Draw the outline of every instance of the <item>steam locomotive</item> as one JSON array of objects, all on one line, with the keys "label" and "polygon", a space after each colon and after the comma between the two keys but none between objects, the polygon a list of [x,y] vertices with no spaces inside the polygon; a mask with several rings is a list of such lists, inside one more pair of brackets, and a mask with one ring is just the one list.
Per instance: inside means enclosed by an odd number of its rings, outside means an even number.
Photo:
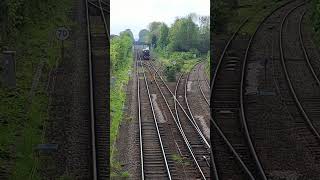
[{"label": "steam locomotive", "polygon": [[150,60],[150,52],[148,48],[146,48],[142,50],[142,54],[143,60]]}]

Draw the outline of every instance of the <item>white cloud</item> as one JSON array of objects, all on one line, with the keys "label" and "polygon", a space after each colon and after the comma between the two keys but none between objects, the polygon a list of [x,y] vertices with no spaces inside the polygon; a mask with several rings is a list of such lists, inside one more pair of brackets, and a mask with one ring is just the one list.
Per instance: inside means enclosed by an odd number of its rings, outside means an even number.
[{"label": "white cloud", "polygon": [[135,37],[138,38],[138,34],[141,29],[147,28],[148,24],[153,21],[159,21],[164,22],[169,25],[173,23],[176,17],[180,17],[188,15],[190,13],[195,13],[201,15],[210,15],[210,0],[110,0],[110,5],[111,12],[110,18],[111,34],[118,34],[122,31],[126,29],[131,29]]}]

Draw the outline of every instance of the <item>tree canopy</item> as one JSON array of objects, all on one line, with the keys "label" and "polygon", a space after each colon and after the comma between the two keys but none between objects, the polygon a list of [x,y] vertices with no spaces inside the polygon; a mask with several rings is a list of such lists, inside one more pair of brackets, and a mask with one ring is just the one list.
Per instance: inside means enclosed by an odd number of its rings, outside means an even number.
[{"label": "tree canopy", "polygon": [[164,48],[168,45],[169,41],[168,37],[169,35],[169,27],[165,24],[163,23],[160,28],[159,37],[158,44],[160,48]]},{"label": "tree canopy", "polygon": [[[194,52],[206,53],[209,51],[210,41],[210,16],[199,16],[193,13],[185,17],[177,18],[171,27],[162,22],[151,22],[148,27],[149,29],[148,40],[147,42],[151,44],[153,48],[165,50],[164,49],[174,52],[174,51],[181,52],[193,51]],[[147,34],[145,30],[140,30],[139,37],[143,35]]]},{"label": "tree canopy", "polygon": [[110,46],[111,69],[112,71],[116,71],[120,69],[128,63],[128,57],[132,50],[133,39],[132,34],[129,33],[132,32],[127,30],[120,33],[120,36],[115,36],[111,39]]},{"label": "tree canopy", "polygon": [[127,35],[133,40],[134,40],[134,36],[131,30],[130,29],[126,29],[125,31],[120,32],[120,36],[124,36]]},{"label": "tree canopy", "polygon": [[139,33],[139,40],[137,41],[144,43],[149,43],[149,41],[150,31],[146,29],[142,29]]}]

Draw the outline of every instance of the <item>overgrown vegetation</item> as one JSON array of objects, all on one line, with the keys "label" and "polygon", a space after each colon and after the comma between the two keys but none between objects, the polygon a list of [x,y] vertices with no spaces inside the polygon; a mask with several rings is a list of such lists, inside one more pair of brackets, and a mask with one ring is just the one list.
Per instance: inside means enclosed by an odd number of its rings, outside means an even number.
[{"label": "overgrown vegetation", "polygon": [[139,41],[145,43],[150,44],[152,48],[152,53],[154,57],[161,61],[164,66],[164,71],[168,81],[174,81],[176,77],[176,73],[181,72],[185,72],[191,69],[199,60],[206,59],[206,57],[210,47],[210,16],[199,16],[195,14],[190,14],[185,17],[177,18],[171,27],[168,27],[165,23],[161,22],[150,22],[148,30],[144,29],[140,31],[139,36]]},{"label": "overgrown vegetation", "polygon": [[111,126],[110,130],[111,158],[111,177],[119,177],[128,176],[127,172],[124,172],[119,164],[115,159],[117,150],[114,146],[118,133],[120,123],[123,118],[123,110],[126,97],[125,89],[123,88],[127,85],[129,78],[129,73],[132,66],[133,59],[132,55],[133,37],[132,33],[129,29],[125,31],[120,33],[120,35],[112,38],[110,43],[111,65],[111,74],[112,78],[111,83],[111,97],[110,101],[111,107]]},{"label": "overgrown vegetation", "polygon": [[174,161],[181,165],[185,166],[190,165],[190,163],[188,159],[177,154],[173,154],[172,157],[173,161]]},{"label": "overgrown vegetation", "polygon": [[247,33],[251,34],[255,31],[257,24],[261,22],[264,17],[274,9],[289,0],[243,0],[239,1],[235,0],[230,0],[226,1],[222,0],[216,0],[215,5],[214,3],[213,13],[215,17],[214,24],[215,22],[215,29],[217,33],[222,32],[226,33],[227,32],[232,33],[245,19],[249,17],[249,21],[246,25],[242,30],[242,33]]},{"label": "overgrown vegetation", "polygon": [[[31,176],[31,172],[38,164],[33,150],[37,144],[41,143],[43,122],[48,119],[47,108],[48,98],[45,91],[48,72],[58,59],[60,47],[58,42],[54,39],[55,27],[63,25],[70,25],[66,15],[71,6],[70,1],[64,0],[48,0],[44,1],[34,0],[5,0],[0,2],[0,19],[1,29],[0,40],[0,50],[8,49],[11,50],[16,50],[16,66],[17,88],[13,90],[5,88],[1,84],[0,91],[0,171],[4,170],[9,171],[11,175],[10,179],[26,179],[30,176],[33,179],[40,179],[39,175],[35,173]],[[45,64],[43,74],[37,88],[31,104],[27,101],[32,82],[37,66],[43,60]]]},{"label": "overgrown vegetation", "polygon": [[319,47],[320,43],[320,0],[312,0],[311,3],[312,11],[311,9],[312,14],[311,12],[311,18],[314,34],[316,36],[314,36]]}]

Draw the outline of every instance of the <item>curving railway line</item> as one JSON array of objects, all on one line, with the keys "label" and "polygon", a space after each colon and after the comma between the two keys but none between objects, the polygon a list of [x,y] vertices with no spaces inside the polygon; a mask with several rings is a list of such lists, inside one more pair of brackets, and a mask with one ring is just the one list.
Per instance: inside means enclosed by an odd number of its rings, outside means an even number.
[{"label": "curving railway line", "polygon": [[260,177],[266,179],[265,173],[257,156],[250,138],[248,138],[249,133],[247,129],[241,129],[246,126],[245,117],[242,116],[240,95],[241,83],[241,77],[245,48],[238,46],[234,42],[237,40],[242,40],[238,33],[248,20],[246,19],[239,27],[228,43],[219,60],[212,82],[212,92],[211,96],[212,100],[213,117],[233,146],[236,152],[238,152],[241,158],[244,162],[246,168],[243,170],[236,161],[229,158],[230,154],[217,134],[213,132],[213,144],[215,148],[214,154],[216,158],[217,168],[221,178],[243,179],[247,178],[254,179]]},{"label": "curving railway line", "polygon": [[197,129],[201,129],[202,132],[208,141],[210,140],[210,123],[209,119],[210,115],[210,111],[208,101],[207,101],[209,92],[209,88],[208,88],[204,90],[203,84],[203,80],[200,80],[201,75],[204,73],[200,70],[199,66],[204,66],[202,65],[204,64],[200,63],[194,66],[193,71],[189,72],[186,76],[185,80],[184,93],[184,102],[193,121]]},{"label": "curving railway line", "polygon": [[[240,32],[247,24],[251,17],[244,20],[229,40],[219,59],[211,84],[207,80],[203,64],[197,64],[194,68],[194,74],[198,75],[190,78],[190,74],[182,74],[177,78],[177,82],[167,82],[162,78],[161,68],[156,68],[152,61],[142,61],[137,52],[136,63],[136,76],[138,84],[138,98],[139,140],[141,168],[141,179],[185,179],[189,178],[208,179],[276,179],[287,177],[315,178],[319,172],[320,163],[316,162],[320,158],[319,143],[320,137],[318,131],[320,123],[316,121],[319,117],[320,83],[318,77],[319,73],[315,65],[314,54],[310,47],[304,47],[308,42],[303,30],[303,22],[306,12],[306,2],[301,0],[293,0],[286,2],[271,12],[257,25],[256,29],[251,37],[245,36]],[[207,107],[212,107],[211,124],[211,139],[205,136],[204,132],[194,114],[193,101],[188,91],[189,81],[196,82],[198,94],[202,96],[201,101]],[[173,159],[176,155],[180,155],[184,162],[177,162]]]},{"label": "curving railway line", "polygon": [[[248,39],[239,33],[250,19],[244,20],[229,40],[219,60],[210,86],[203,71],[203,64],[197,64],[194,69],[198,75],[196,79],[199,90],[207,107],[211,106],[212,110],[211,123],[211,144],[204,134],[194,116],[188,92],[188,82],[191,74],[181,74],[174,85],[165,81],[160,73],[161,68],[157,69],[151,61],[141,61],[140,54],[136,53],[136,68],[138,107],[140,160],[141,164],[141,179],[184,179],[190,177],[205,179],[264,179],[281,177],[277,170],[308,178],[316,177],[319,172],[320,163],[316,163],[320,156],[320,136],[318,132],[320,123],[316,121],[319,117],[320,84],[317,69],[313,64],[313,52],[305,46],[307,42],[303,33],[303,22],[306,12],[306,2],[299,0],[288,2],[277,8],[265,17],[258,25],[254,34]],[[106,165],[108,161],[107,140],[103,134],[107,132],[108,124],[105,120],[106,88],[104,83],[106,74],[107,56],[105,40],[109,38],[109,34],[105,15],[109,13],[107,4],[100,0],[92,1],[87,1],[88,46],[89,56],[92,143],[93,179],[103,179],[108,177],[108,169]],[[179,164],[172,159],[175,152],[188,161],[186,164]],[[269,149],[276,149],[275,157],[282,155],[286,158],[273,158],[271,162],[267,160]],[[297,158],[304,162],[303,157],[312,163],[304,166],[302,162],[294,162],[288,156]],[[239,46],[240,41],[246,43],[247,47]],[[159,116],[158,108],[164,113]],[[208,88],[211,92],[209,103]],[[282,166],[283,161],[288,167]],[[275,121],[280,118],[283,122]],[[269,37],[262,40],[263,36]],[[160,100],[155,100],[157,95]],[[210,168],[213,172],[210,176]]]},{"label": "curving railway line", "polygon": [[[271,139],[267,134],[260,135],[266,131],[278,131],[281,126],[269,125],[266,120],[272,116],[265,111],[267,107],[261,108],[268,98],[264,98],[264,102],[261,101],[261,97],[268,96],[274,96],[270,86],[277,83],[278,89],[276,93],[280,94],[282,100],[286,103],[285,107],[281,107],[282,112],[286,111],[292,119],[294,127],[301,133],[300,138],[310,142],[304,145],[309,148],[309,153],[313,154],[314,158],[318,159],[318,144],[315,140],[318,136],[316,129],[306,113],[303,110],[295,95],[294,89],[290,82],[290,78],[286,68],[291,64],[290,70],[293,77],[297,71],[292,67],[297,66],[298,57],[286,61],[285,54],[289,55],[302,51],[309,67],[305,66],[304,73],[308,68],[313,77],[315,77],[314,69],[310,65],[306,51],[303,45],[301,30],[301,22],[304,16],[304,12],[301,7],[306,3],[302,1],[289,1],[277,8],[264,18],[249,41],[246,49],[238,45],[236,41],[241,41],[242,37],[237,33],[245,24],[247,20],[244,21],[230,39],[227,44],[219,60],[211,85],[211,103],[213,111],[213,116],[211,120],[215,128],[221,128],[222,133],[213,133],[213,145],[215,148],[213,152],[216,162],[218,174],[220,178],[253,179],[266,179],[281,176],[265,158],[266,148],[270,145],[264,144]],[[262,58],[262,56],[270,53],[273,58],[281,57],[281,66],[286,75],[286,82],[283,78],[280,84],[278,82],[282,72],[273,65],[273,67],[267,68],[270,63],[268,57]],[[224,134],[231,144],[228,146],[234,148],[233,154],[227,153],[228,149],[222,141],[219,142],[221,134]],[[269,42],[268,46],[262,42],[276,39],[275,31],[279,33],[279,56],[275,56],[277,49],[276,42]],[[290,101],[289,93],[284,97],[281,93],[290,92],[282,85],[287,84],[292,87],[291,94],[294,98]],[[318,111],[316,105],[307,109],[312,112],[316,120]],[[256,73],[262,71],[260,65],[263,60],[265,65],[265,76]],[[283,145],[288,151],[289,154],[298,150],[288,145]],[[304,173],[309,170],[293,171],[282,167],[285,172]],[[259,79],[266,79],[266,81],[257,86],[257,74]],[[283,36],[287,38],[286,48],[282,47]],[[301,81],[296,79],[296,87],[305,88],[301,86]],[[236,161],[231,161],[230,156],[239,155]],[[278,73],[267,76],[267,71],[271,71]],[[282,34],[284,25],[288,32],[284,35]],[[310,102],[305,101],[305,106],[312,106]],[[292,106],[298,107],[301,111],[293,110]],[[308,92],[298,93],[302,96],[306,96]],[[310,84],[317,84],[317,79],[313,78],[315,80]],[[293,42],[299,42],[299,30],[300,32],[300,45]],[[300,115],[300,121],[293,120]],[[310,128],[308,133],[306,129],[306,124]],[[315,162],[315,167],[310,168],[310,172],[317,166]],[[291,38],[295,35],[297,35],[297,39]],[[317,97],[317,92],[311,95]],[[253,104],[262,104],[257,107]],[[265,127],[272,128],[277,128],[269,130]],[[259,41],[258,37],[265,39]],[[272,48],[268,49],[270,44],[272,44]],[[305,79],[308,80],[313,79],[310,77]],[[292,139],[287,142],[293,143]],[[276,144],[281,142],[276,142],[270,141]],[[291,16],[291,20],[286,19]],[[300,61],[304,58],[300,56]],[[254,137],[250,132],[254,132]],[[312,132],[315,136],[309,134]],[[286,132],[282,128],[281,131]],[[307,121],[301,121],[303,119]]]},{"label": "curving railway line", "polygon": [[[166,128],[167,129],[171,129],[173,138],[171,139],[166,138],[167,142],[163,142],[166,144],[174,142],[170,147],[174,149],[173,147],[176,147],[177,151],[186,162],[193,162],[182,165],[177,165],[177,163],[169,167],[172,168],[181,166],[181,169],[184,173],[178,172],[174,174],[180,174],[180,176],[176,175],[173,179],[178,179],[184,177],[183,179],[192,177],[196,178],[205,179],[210,179],[210,156],[209,151],[210,146],[206,139],[202,140],[203,136],[200,130],[195,130],[193,120],[187,112],[185,106],[182,112],[178,112],[177,105],[174,100],[172,91],[168,85],[164,82],[162,78],[158,73],[158,69],[155,68],[152,63],[145,62],[144,65],[148,70],[147,78],[148,76],[151,85],[152,85],[151,89],[157,89],[158,94],[160,94],[162,99],[157,102],[161,102],[162,112],[166,112],[164,116],[170,126],[172,121],[173,125]],[[172,152],[168,151],[168,158],[172,160]],[[187,120],[181,120],[181,116],[187,116]],[[182,107],[181,103],[183,102],[178,102],[179,107]],[[179,86],[184,90],[184,84]],[[159,123],[164,126],[167,123]],[[178,87],[179,83],[175,86]],[[168,134],[168,130],[166,133]]]},{"label": "curving railway line", "polygon": [[[223,142],[219,142],[219,134],[213,134],[213,155],[216,159],[217,170],[220,178],[253,179],[259,179],[292,177],[315,178],[319,170],[319,163],[315,160],[319,158],[319,137],[318,130],[319,126],[315,120],[319,118],[319,104],[317,100],[319,96],[319,85],[315,70],[311,62],[303,42],[302,22],[305,12],[306,1],[289,1],[274,10],[263,19],[250,39],[246,49],[236,44],[242,38],[237,33],[246,22],[240,25],[227,44],[219,60],[211,85],[211,103],[213,110],[213,116],[211,120],[215,128],[220,127],[234,148],[240,159],[247,168],[247,172],[239,170],[240,164],[236,161],[231,162],[229,157],[234,155],[226,153],[227,149]],[[274,151],[270,158],[270,150]],[[231,164],[227,164],[228,160]]]},{"label": "curving railway line", "polygon": [[[188,99],[186,95],[187,85],[187,78],[185,78],[189,76],[184,77],[181,75],[178,80],[174,91],[174,96],[177,97],[177,101],[174,101],[174,107],[177,119],[179,122],[180,126],[183,130],[190,144],[190,148],[194,153],[195,159],[197,160],[198,164],[198,165],[206,178],[206,179],[210,178],[210,168],[209,170],[210,164],[210,154],[209,147],[206,147],[203,141],[204,134],[203,133],[200,129],[192,113],[190,108],[187,103]],[[188,119],[187,115],[182,111],[182,107],[184,109],[188,109],[188,114],[191,119],[190,121],[186,120],[187,119]],[[178,109],[177,102],[180,102],[181,105]]]},{"label": "curving railway line", "polygon": [[[305,11],[304,7],[306,3],[302,3],[289,11],[283,19],[281,25],[279,38],[280,46],[280,50],[281,62],[287,83],[296,105],[299,109],[301,114],[312,132],[317,140],[320,142],[320,136],[318,131],[314,124],[312,119],[318,119],[320,115],[316,114],[311,114],[310,110],[311,111],[319,111],[318,104],[312,104],[311,99],[319,99],[319,81],[317,77],[314,72],[313,66],[309,63],[307,68],[304,61],[310,62],[304,50],[304,45],[300,40],[300,44],[296,44],[292,43],[292,38],[288,39],[289,35],[295,34],[299,34],[299,37],[301,40],[302,34],[300,30],[302,18]],[[306,73],[309,69],[312,73],[312,77],[306,77],[310,81],[312,78],[311,85],[306,83],[308,88],[309,90],[304,92],[306,85],[301,86],[297,80],[297,78],[301,78],[299,76],[295,76],[295,73],[297,73],[295,66],[298,65],[304,69],[299,71],[305,71]],[[284,27],[287,22],[292,18],[296,19],[296,17],[302,13],[300,20],[290,24],[291,25],[296,25],[289,32],[288,27],[290,26]],[[299,99],[297,92],[301,92]],[[299,63],[299,60],[303,60],[303,63]],[[305,97],[304,102],[300,99]],[[312,85],[314,82],[318,87]],[[308,104],[310,107],[305,108]],[[292,58],[294,60],[289,60]],[[310,90],[313,92],[308,92]],[[286,34],[283,32],[287,32]],[[314,105],[314,107],[311,106]]]},{"label": "curving railway line", "polygon": [[205,67],[203,63],[198,63],[200,64],[197,64],[195,69],[196,69],[198,75],[197,78],[198,87],[200,91],[203,98],[209,107],[210,105],[209,98],[210,86],[206,77],[205,71],[204,67]]},{"label": "curving railway line", "polygon": [[[307,85],[314,82],[303,55],[303,43],[299,42],[299,35],[302,39],[301,29],[301,21],[304,14],[305,1],[289,1],[265,18],[260,24],[249,42],[245,56],[245,65],[243,68],[251,69],[242,73],[242,81],[247,81],[246,87],[242,84],[241,93],[243,104],[243,110],[247,120],[248,128],[255,143],[256,150],[265,169],[268,173],[268,178],[280,178],[279,170],[290,174],[295,177],[314,178],[315,171],[319,172],[318,165],[313,159],[319,156],[318,150],[319,145],[318,143],[316,130],[309,118],[308,110],[315,111],[309,107],[304,109],[300,102],[294,88],[303,88],[307,91],[315,91],[314,87]],[[273,156],[266,158],[268,153],[267,149],[273,149]],[[302,97],[310,93],[305,92],[300,94]],[[302,86],[301,77],[306,77]],[[253,77],[257,76],[260,80],[257,82]],[[265,73],[256,74],[256,71],[261,71]],[[312,165],[306,166],[309,162],[314,162]]]}]

